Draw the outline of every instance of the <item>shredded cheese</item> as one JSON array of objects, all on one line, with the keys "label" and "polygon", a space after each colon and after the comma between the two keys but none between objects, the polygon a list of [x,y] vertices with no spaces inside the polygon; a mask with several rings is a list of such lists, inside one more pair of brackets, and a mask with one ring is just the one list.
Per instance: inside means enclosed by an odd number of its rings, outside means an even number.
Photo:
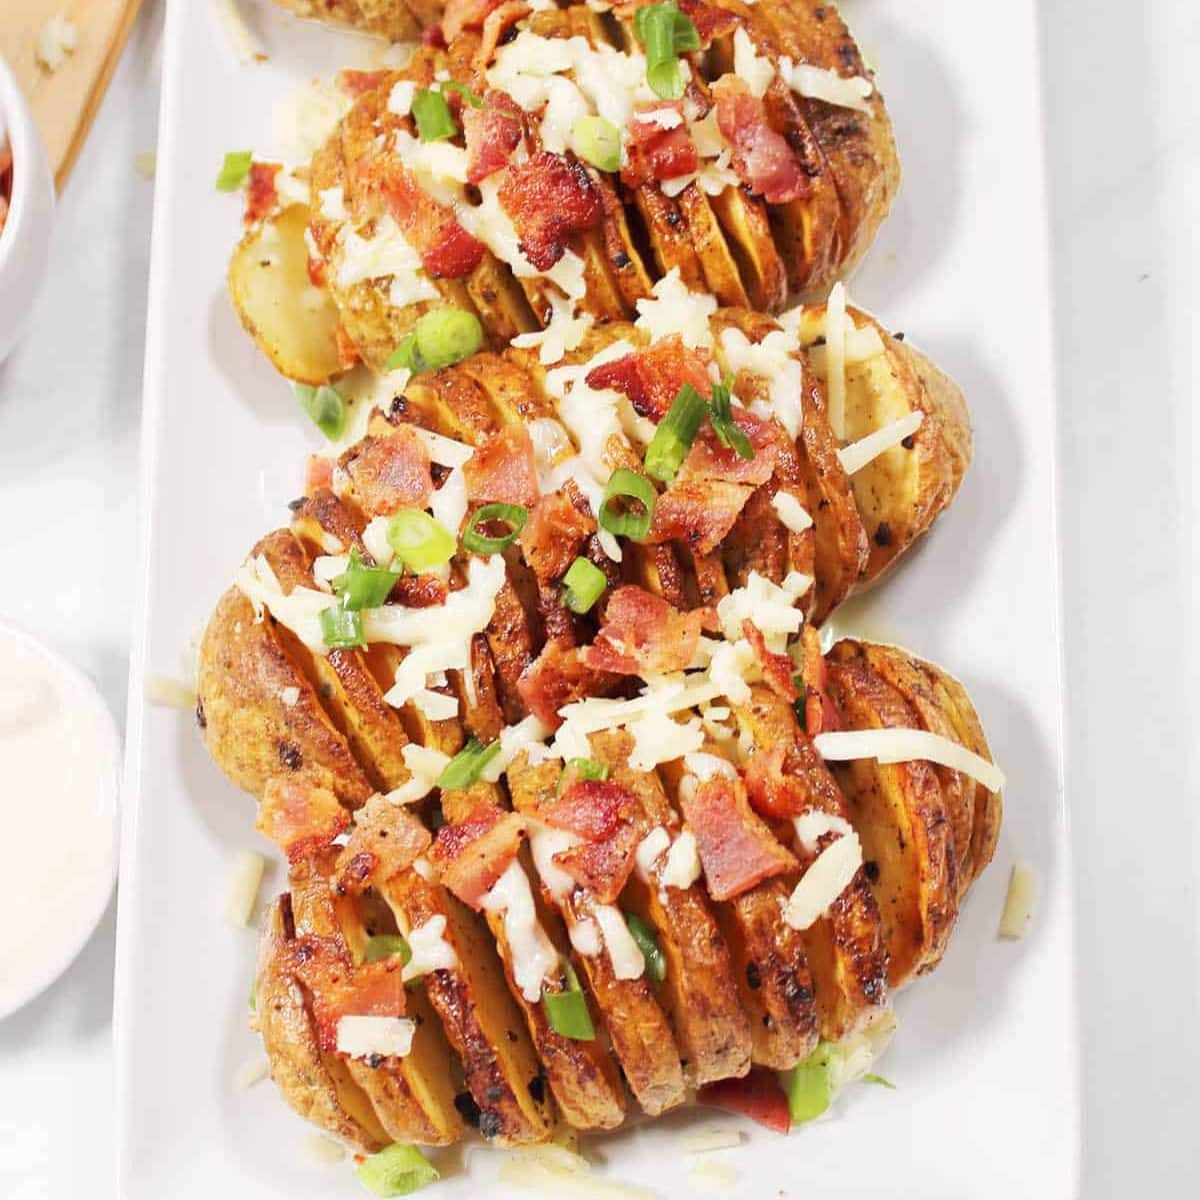
[{"label": "shredded cheese", "polygon": [[513,972],[513,978],[526,1000],[533,1003],[540,999],[544,980],[556,966],[560,956],[539,922],[528,878],[518,861],[514,861],[481,900],[480,907],[486,912],[501,914]]},{"label": "shredded cheese", "polygon": [[458,966],[458,959],[454,949],[445,938],[447,920],[444,915],[438,913],[420,926],[410,930],[406,938],[411,952],[410,962],[403,969],[402,979],[407,982],[439,970],[452,970]]},{"label": "shredded cheese", "polygon": [[993,792],[1000,792],[1005,784],[1005,775],[995,764],[946,737],[923,730],[900,728],[884,728],[863,730],[820,733],[813,740],[819,754],[828,761],[845,761],[870,758],[884,764],[923,760],[944,766],[970,776]]},{"label": "shredded cheese", "polygon": [[758,343],[751,342],[740,329],[728,328],[721,333],[721,348],[727,369],[734,373],[744,370],[765,379],[768,385],[768,399],[766,403],[757,402],[751,405],[751,411],[766,418],[776,417],[793,440],[799,436],[803,420],[802,402],[803,374],[801,362],[794,354],[794,340],[785,330],[774,330]]},{"label": "shredded cheese", "polygon": [[784,909],[784,921],[793,928],[802,932],[823,916],[853,880],[863,861],[861,843],[856,833],[852,830],[830,843],[815,859],[796,885]]},{"label": "shredded cheese", "polygon": [[237,854],[232,867],[226,906],[226,915],[233,924],[244,927],[250,924],[267,862],[260,854],[247,850],[242,850]]},{"label": "shredded cheese", "polygon": [[1024,937],[1032,918],[1036,898],[1037,880],[1034,868],[1025,862],[1013,864],[998,932],[1001,938],[1015,940]]},{"label": "shredded cheese", "polygon": [[683,1147],[688,1153],[699,1154],[734,1148],[743,1144],[745,1139],[744,1134],[738,1129],[727,1126],[723,1127],[711,1127],[690,1132],[683,1137]]},{"label": "shredded cheese", "polygon": [[845,439],[845,409],[846,389],[845,362],[847,318],[846,309],[846,292],[843,284],[839,281],[833,288],[827,301],[825,330],[826,342],[826,357],[827,415],[832,432],[839,441]]},{"label": "shredded cheese", "polygon": [[670,834],[661,826],[657,826],[639,842],[635,855],[635,865],[638,876],[643,882],[650,882],[654,866],[669,848],[671,843]]},{"label": "shredded cheese", "polygon": [[817,849],[821,838],[831,833],[841,836],[847,836],[854,832],[852,826],[843,817],[816,809],[809,809],[794,818],[793,823],[798,842],[804,850],[813,854]]},{"label": "shredded cheese", "polygon": [[640,948],[630,933],[623,914],[616,907],[609,905],[596,905],[593,909],[593,916],[600,929],[612,966],[615,977],[619,980],[639,979],[645,972],[645,960]]},{"label": "shredded cheese", "polygon": [[631,768],[637,771],[650,771],[660,764],[676,760],[694,752],[703,745],[704,737],[699,717],[680,723],[669,714],[652,710],[625,726],[634,741],[628,760]]},{"label": "shredded cheese", "polygon": [[562,361],[568,351],[576,349],[583,341],[595,320],[589,313],[574,314],[573,305],[555,297],[551,297],[552,315],[545,329],[518,335],[510,343],[517,348],[538,348],[541,365],[550,366]]},{"label": "shredded cheese", "polygon": [[713,344],[710,322],[718,307],[717,300],[711,294],[691,292],[682,281],[678,267],[674,267],[653,285],[651,297],[637,300],[636,307],[639,315],[634,326],[645,332],[652,342],[674,335],[679,335],[686,346],[697,349],[709,349]]},{"label": "shredded cheese", "polygon": [[744,26],[739,25],[734,34],[734,74],[745,82],[751,94],[758,98],[763,97],[776,73],[776,68],[770,59],[759,54]]},{"label": "shredded cheese", "polygon": [[779,491],[772,498],[772,505],[784,526],[791,532],[799,534],[812,527],[813,521],[811,516],[791,492]]},{"label": "shredded cheese", "polygon": [[899,445],[907,438],[915,434],[922,424],[925,414],[919,410],[915,410],[839,450],[838,456],[845,471],[852,476],[888,450]]},{"label": "shredded cheese", "polygon": [[685,890],[693,885],[700,876],[701,868],[696,840],[691,831],[685,829],[676,838],[667,854],[667,858],[659,877],[661,887]]},{"label": "shredded cheese", "polygon": [[874,92],[872,81],[860,76],[844,77],[831,70],[820,68],[807,64],[793,64],[785,57],[780,63],[780,72],[792,89],[805,98],[820,100],[838,107],[848,108],[868,114],[872,111],[868,101]]},{"label": "shredded cheese", "polygon": [[147,702],[155,706],[177,708],[187,710],[195,708],[197,701],[197,694],[193,687],[177,679],[159,675],[149,674],[144,678],[143,685],[144,696]]},{"label": "shredded cheese", "polygon": [[404,1057],[409,1054],[416,1029],[416,1022],[407,1018],[380,1016],[352,1016],[341,1016],[336,1025],[336,1047],[338,1052],[352,1058],[365,1060],[377,1057]]},{"label": "shredded cheese", "polygon": [[227,36],[239,61],[244,64],[266,61],[266,56],[255,34],[247,22],[236,0],[216,0],[216,10],[225,28]]},{"label": "shredded cheese", "polygon": [[779,585],[756,571],[751,571],[745,585],[730,592],[718,602],[717,614],[724,635],[731,643],[743,637],[743,621],[751,620],[763,634],[769,649],[781,653],[788,637],[798,633],[803,623],[803,613],[796,606],[797,599],[811,587],[812,578],[793,571]]},{"label": "shredded cheese", "polygon": [[233,1081],[236,1089],[240,1091],[247,1090],[268,1077],[270,1069],[269,1061],[264,1055],[259,1055],[243,1063],[235,1073]]}]

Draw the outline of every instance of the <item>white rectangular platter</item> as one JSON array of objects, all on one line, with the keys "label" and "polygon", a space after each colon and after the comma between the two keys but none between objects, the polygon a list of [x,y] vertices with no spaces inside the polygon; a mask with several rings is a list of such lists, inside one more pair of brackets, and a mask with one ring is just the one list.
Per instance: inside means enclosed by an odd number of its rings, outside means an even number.
[{"label": "white rectangular platter", "polygon": [[[998,858],[971,896],[943,966],[897,1002],[902,1026],[882,1068],[897,1090],[857,1087],[834,1116],[782,1138],[759,1131],[719,1157],[738,1173],[726,1196],[856,1200],[887,1195],[934,1200],[1061,1200],[1076,1193],[1079,1144],[1075,963],[1070,918],[1071,863],[1062,777],[1054,404],[1035,6],[1032,0],[985,5],[952,0],[859,0],[844,6],[890,102],[906,175],[898,204],[851,291],[856,301],[914,339],[963,385],[973,410],[977,456],[956,505],[889,583],[839,616],[840,629],[901,643],[955,671],[972,691],[1010,785]],[[179,674],[181,656],[250,545],[287,519],[286,501],[301,491],[303,457],[318,435],[305,429],[290,393],[241,331],[224,292],[224,267],[239,218],[236,201],[212,189],[224,151],[252,146],[267,158],[276,149],[276,104],[312,78],[379,56],[372,44],[288,20],[265,3],[243,3],[265,41],[267,63],[239,65],[209,3],[170,0],[167,26],[144,413],[142,595],[131,677],[117,999],[120,1200],[350,1199],[364,1194],[347,1165],[319,1165],[304,1151],[309,1131],[268,1084],[239,1091],[234,1076],[260,1050],[245,1021],[256,936],[230,926],[221,913],[230,864],[239,848],[266,849],[253,830],[253,807],[211,765],[186,713],[143,706],[144,673]],[[672,1196],[691,1189],[681,1127],[729,1122],[695,1112],[587,1144],[604,1174]],[[1014,944],[995,938],[1009,870],[1018,858],[1034,865],[1041,889],[1030,935]],[[481,1151],[444,1158],[439,1197],[511,1194],[494,1181],[496,1156]]]}]

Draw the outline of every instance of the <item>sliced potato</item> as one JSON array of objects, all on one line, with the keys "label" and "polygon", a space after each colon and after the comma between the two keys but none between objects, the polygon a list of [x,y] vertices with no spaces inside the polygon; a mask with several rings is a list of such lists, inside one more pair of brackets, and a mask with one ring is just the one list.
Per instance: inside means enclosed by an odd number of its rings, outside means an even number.
[{"label": "sliced potato", "polygon": [[328,383],[344,369],[338,346],[337,333],[340,320],[337,307],[327,291],[312,284],[308,270],[309,251],[304,237],[309,221],[308,207],[294,204],[249,230],[235,249],[229,265],[228,279],[231,298],[244,327],[280,373],[297,382],[314,386]]}]

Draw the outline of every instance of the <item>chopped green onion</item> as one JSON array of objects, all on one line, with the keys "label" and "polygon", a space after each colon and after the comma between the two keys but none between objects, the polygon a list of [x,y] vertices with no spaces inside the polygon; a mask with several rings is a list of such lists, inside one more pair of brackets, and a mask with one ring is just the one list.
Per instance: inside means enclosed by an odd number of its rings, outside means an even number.
[{"label": "chopped green onion", "polygon": [[794,674],[792,680],[794,686],[799,690],[800,695],[793,703],[793,710],[801,730],[807,733],[807,691],[802,674]]},{"label": "chopped green onion", "polygon": [[598,115],[584,115],[577,119],[572,126],[572,141],[575,152],[586,161],[598,169],[607,172],[617,172],[620,168],[621,144],[620,131],[613,123]]},{"label": "chopped green onion", "polygon": [[[649,480],[633,471],[620,467],[613,474],[606,485],[598,518],[600,527],[615,536],[626,536],[637,542],[643,540],[650,532],[657,493]],[[641,506],[642,512],[616,506],[614,502],[622,499],[634,501]]]},{"label": "chopped green onion", "polygon": [[348,610],[340,606],[332,606],[321,611],[319,615],[319,622],[324,642],[331,649],[346,649],[365,646],[366,644],[361,616],[359,612]]},{"label": "chopped green onion", "polygon": [[568,760],[560,774],[557,790],[560,795],[564,788],[564,783],[567,778],[568,772],[573,770],[577,778],[586,781],[603,781],[609,778],[609,767],[605,764],[589,758],[576,757]]},{"label": "chopped green onion", "polygon": [[726,376],[721,383],[713,386],[711,405],[711,423],[721,445],[726,448],[733,448],[742,459],[754,459],[755,453],[752,444],[746,434],[734,423],[732,409],[732,376]]},{"label": "chopped green onion", "polygon": [[336,441],[344,432],[346,421],[346,406],[339,392],[334,387],[324,386],[316,388],[295,383],[294,390],[297,399],[307,415],[329,440]]},{"label": "chopped green onion", "polygon": [[407,965],[411,960],[412,954],[409,944],[402,935],[371,935],[365,943],[363,955],[364,961],[373,963],[396,956],[400,958],[402,965]]},{"label": "chopped green onion", "polygon": [[648,923],[636,914],[631,912],[625,912],[625,918],[629,932],[643,954],[647,977],[656,982],[664,981],[666,974],[666,960],[655,933]]},{"label": "chopped green onion", "polygon": [[350,560],[345,572],[333,580],[333,586],[344,608],[350,611],[359,611],[366,608],[373,608],[384,604],[396,582],[396,572],[385,568],[369,567],[363,564],[357,548],[353,547],[350,554]]},{"label": "chopped green onion", "polygon": [[867,1073],[862,1078],[863,1082],[882,1086],[890,1090],[896,1090],[896,1085],[884,1077],[874,1073]]},{"label": "chopped green onion", "polygon": [[786,1087],[792,1124],[798,1124],[813,1120],[827,1110],[832,1100],[834,1088],[833,1065],[836,1049],[836,1044],[822,1041],[816,1050],[793,1068],[788,1078]]},{"label": "chopped green onion", "polygon": [[218,191],[233,192],[241,188],[250,172],[253,160],[253,151],[231,151],[226,153],[215,185]]},{"label": "chopped green onion", "polygon": [[[462,536],[463,546],[471,552],[486,556],[503,551],[517,539],[528,518],[528,511],[524,506],[500,503],[492,503],[483,506],[474,514]],[[509,533],[499,536],[489,536],[482,532],[482,527],[501,521],[509,526]]]},{"label": "chopped green onion", "polygon": [[452,90],[458,93],[468,105],[477,109],[484,107],[484,100],[466,85],[457,81],[444,81],[442,85],[442,91]]},{"label": "chopped green onion", "polygon": [[423,142],[445,140],[453,137],[459,132],[459,128],[452,115],[445,97],[440,92],[422,88],[416,91],[412,103],[411,111],[417,126],[419,139]]},{"label": "chopped green onion", "polygon": [[595,1032],[585,997],[574,969],[569,963],[564,963],[564,975],[568,990],[556,993],[543,991],[542,1001],[548,1022],[554,1031],[572,1040],[591,1041],[595,1039]]},{"label": "chopped green onion", "polygon": [[483,336],[482,326],[474,313],[448,306],[427,312],[415,322],[412,332],[402,340],[385,363],[386,370],[406,369],[415,374],[452,365],[477,352],[482,344]]},{"label": "chopped green onion", "polygon": [[608,584],[607,578],[602,570],[585,558],[576,557],[562,579],[565,587],[564,602],[571,611],[580,614],[588,612],[604,592]]},{"label": "chopped green onion", "polygon": [[422,510],[412,508],[399,511],[387,522],[386,539],[405,568],[419,574],[441,566],[452,558],[456,549],[455,538],[438,521]]},{"label": "chopped green onion", "polygon": [[701,41],[697,29],[690,19],[679,10],[675,0],[636,9],[634,17],[635,35],[644,47],[647,64],[647,82],[656,95],[666,99],[680,99],[684,91],[684,83],[678,60],[680,53],[700,49]]},{"label": "chopped green onion", "polygon": [[485,746],[472,737],[463,749],[458,752],[444,768],[437,781],[437,786],[444,790],[458,790],[467,788],[476,782],[487,765],[499,754],[502,747],[498,739]]},{"label": "chopped green onion", "polygon": [[709,410],[708,402],[689,384],[684,384],[677,394],[668,412],[659,424],[645,454],[644,465],[649,476],[665,484],[673,480],[689,450]]},{"label": "chopped green onion", "polygon": [[386,1198],[409,1194],[436,1181],[441,1177],[436,1169],[415,1146],[396,1143],[367,1158],[357,1167],[356,1174],[364,1186],[374,1195]]}]

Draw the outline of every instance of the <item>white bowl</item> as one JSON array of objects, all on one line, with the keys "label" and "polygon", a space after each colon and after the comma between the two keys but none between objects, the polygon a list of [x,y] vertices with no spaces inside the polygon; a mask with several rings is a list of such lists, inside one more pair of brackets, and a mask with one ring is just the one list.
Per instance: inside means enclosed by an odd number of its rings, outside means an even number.
[{"label": "white bowl", "polygon": [[12,199],[7,221],[0,235],[0,363],[4,360],[22,335],[32,315],[48,264],[55,203],[54,181],[46,157],[45,150],[28,105],[5,61],[0,57],[0,138],[6,130],[13,154]]}]

